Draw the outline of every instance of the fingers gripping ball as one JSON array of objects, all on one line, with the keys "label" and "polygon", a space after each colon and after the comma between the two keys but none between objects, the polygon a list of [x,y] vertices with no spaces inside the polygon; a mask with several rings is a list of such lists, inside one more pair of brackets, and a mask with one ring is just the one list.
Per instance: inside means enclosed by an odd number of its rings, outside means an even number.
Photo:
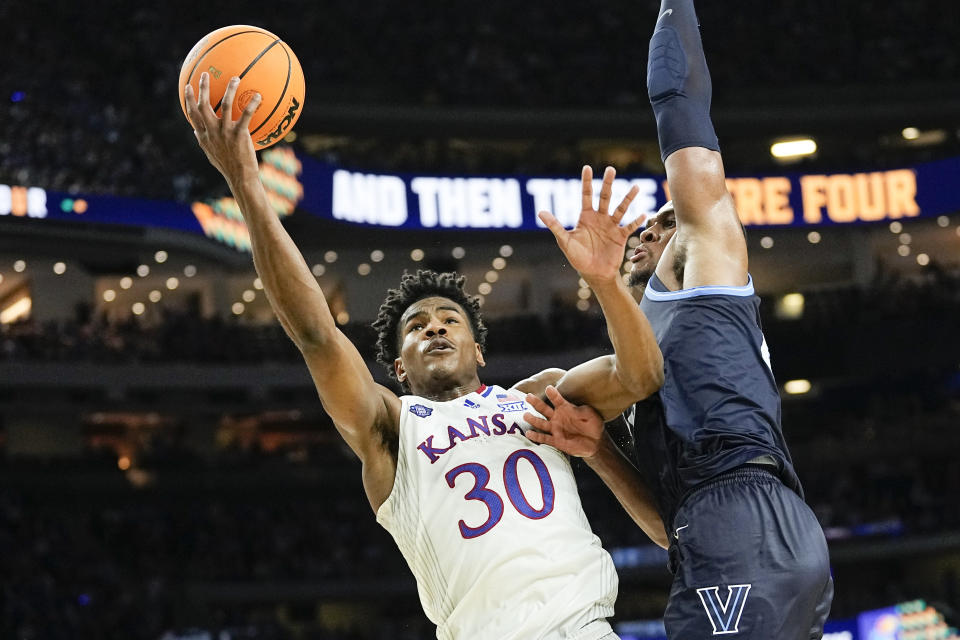
[{"label": "fingers gripping ball", "polygon": [[206,72],[210,75],[210,100],[216,114],[222,117],[220,102],[231,77],[238,76],[240,80],[231,114],[233,120],[239,119],[244,108],[256,93],[261,93],[261,102],[248,125],[256,149],[265,149],[282,139],[293,127],[301,113],[304,101],[305,85],[301,66],[290,47],[275,35],[258,27],[243,25],[233,25],[213,31],[200,40],[188,54],[181,69],[179,81],[181,106],[186,116],[184,88],[188,84],[193,86],[194,95],[199,95],[199,80],[201,73]]}]

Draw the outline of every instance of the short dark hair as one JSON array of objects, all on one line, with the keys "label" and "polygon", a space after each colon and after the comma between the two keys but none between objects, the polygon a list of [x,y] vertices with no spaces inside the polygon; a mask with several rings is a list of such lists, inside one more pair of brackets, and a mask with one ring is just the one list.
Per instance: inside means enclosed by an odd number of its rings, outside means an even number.
[{"label": "short dark hair", "polygon": [[474,340],[484,352],[487,329],[483,322],[478,298],[470,296],[464,291],[465,276],[452,272],[438,273],[431,270],[418,270],[415,274],[405,273],[398,288],[388,290],[387,295],[378,312],[373,328],[378,332],[377,347],[377,361],[385,366],[390,376],[396,379],[394,361],[398,357],[400,344],[398,326],[403,313],[413,304],[419,300],[434,296],[447,298],[461,306],[464,310],[471,327]]}]

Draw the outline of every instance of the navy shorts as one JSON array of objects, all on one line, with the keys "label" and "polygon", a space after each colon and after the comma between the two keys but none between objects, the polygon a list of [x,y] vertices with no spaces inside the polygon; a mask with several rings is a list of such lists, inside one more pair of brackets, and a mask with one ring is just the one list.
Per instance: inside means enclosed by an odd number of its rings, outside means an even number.
[{"label": "navy shorts", "polygon": [[670,567],[675,577],[663,621],[670,640],[697,640],[723,636],[735,639],[766,640],[820,640],[833,596],[833,582],[830,574],[828,550],[823,532],[812,511],[796,493],[782,484],[773,473],[751,466],[725,473],[694,490],[677,511],[670,536]]}]

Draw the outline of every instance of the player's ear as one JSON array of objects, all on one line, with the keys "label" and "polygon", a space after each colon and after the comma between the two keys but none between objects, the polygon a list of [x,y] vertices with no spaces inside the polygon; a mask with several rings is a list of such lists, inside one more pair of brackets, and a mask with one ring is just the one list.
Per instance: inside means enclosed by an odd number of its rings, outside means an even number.
[{"label": "player's ear", "polygon": [[478,366],[483,367],[485,366],[485,363],[482,351],[479,344],[475,344],[476,359]]},{"label": "player's ear", "polygon": [[394,362],[394,367],[396,376],[399,382],[405,382],[406,377],[406,373],[401,358],[397,357]]}]

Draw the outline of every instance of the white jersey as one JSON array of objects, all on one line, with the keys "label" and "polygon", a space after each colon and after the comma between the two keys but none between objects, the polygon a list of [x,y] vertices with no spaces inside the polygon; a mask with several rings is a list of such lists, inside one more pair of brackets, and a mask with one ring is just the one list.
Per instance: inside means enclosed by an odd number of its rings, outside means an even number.
[{"label": "white jersey", "polygon": [[443,403],[415,396],[402,396],[397,467],[394,488],[377,513],[377,521],[391,533],[416,578],[420,599],[426,615],[436,624],[439,640],[558,640],[563,639],[596,640],[613,632],[604,619],[612,614],[619,584],[612,559],[592,532],[582,508],[569,460],[554,447],[532,443],[522,433],[530,427],[521,416],[530,408],[519,391],[482,386],[477,391]]}]

